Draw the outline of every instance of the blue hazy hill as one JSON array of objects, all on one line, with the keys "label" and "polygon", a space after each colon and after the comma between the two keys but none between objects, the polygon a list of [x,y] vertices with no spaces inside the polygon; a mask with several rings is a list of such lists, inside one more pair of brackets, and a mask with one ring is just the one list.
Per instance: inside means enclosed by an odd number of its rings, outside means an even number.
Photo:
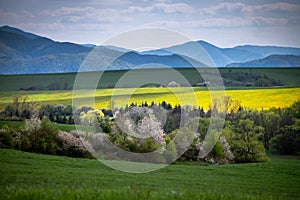
[{"label": "blue hazy hill", "polygon": [[[88,67],[84,70],[89,71],[101,70],[105,66],[110,65],[109,69],[114,70],[137,68],[162,67],[187,68],[192,67],[191,63],[196,64],[197,67],[201,67],[210,66],[212,62],[219,67],[279,67],[299,67],[300,53],[300,48],[267,46],[254,46],[252,45],[238,46],[231,48],[221,48],[204,41],[190,42],[160,49],[138,52],[118,47],[106,46],[85,45],[66,42],[57,42],[50,39],[36,35],[37,34],[28,33],[16,28],[3,25],[0,29],[0,74],[25,74],[46,73],[75,72],[79,71],[80,66],[92,50],[95,48],[101,52],[98,56],[97,65]],[[109,63],[113,58],[118,58],[115,62]],[[196,51],[200,45],[203,51]]]}]

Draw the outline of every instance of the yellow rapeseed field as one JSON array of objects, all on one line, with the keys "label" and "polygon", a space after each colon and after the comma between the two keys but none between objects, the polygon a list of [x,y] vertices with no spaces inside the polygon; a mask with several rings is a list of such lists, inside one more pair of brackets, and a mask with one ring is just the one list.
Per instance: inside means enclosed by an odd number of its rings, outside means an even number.
[{"label": "yellow rapeseed field", "polygon": [[[91,101],[87,99],[87,91],[81,90],[76,97],[80,99],[78,106],[90,106],[98,108],[109,108],[113,100],[113,105],[123,107],[127,104],[135,103],[139,105],[146,101],[149,105],[152,101],[158,103],[165,101],[173,105],[179,104],[183,105],[188,104],[195,106],[200,106],[207,110],[211,101],[210,92],[204,88],[186,88],[180,87],[178,88],[133,88],[111,89],[100,89],[92,92],[93,97],[95,93],[95,104]],[[226,96],[229,96],[233,99],[240,101],[242,106],[249,108],[259,109],[269,109],[272,107],[286,107],[290,105],[294,102],[300,100],[300,88],[272,88],[270,89],[234,89],[225,91]],[[12,96],[19,95],[27,96],[28,101],[38,101],[40,105],[49,104],[59,104],[68,105],[72,104],[72,91],[18,91],[14,92],[0,92],[0,108],[3,109],[7,104],[12,102]],[[195,101],[196,98],[199,101]]]}]

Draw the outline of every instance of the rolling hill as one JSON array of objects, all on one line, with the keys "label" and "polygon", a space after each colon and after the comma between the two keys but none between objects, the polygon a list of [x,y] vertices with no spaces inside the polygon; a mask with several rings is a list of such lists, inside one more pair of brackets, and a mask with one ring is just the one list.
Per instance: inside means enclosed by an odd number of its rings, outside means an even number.
[{"label": "rolling hill", "polygon": [[300,67],[300,56],[290,55],[271,55],[267,57],[266,58],[253,60],[248,62],[240,63],[232,63],[226,66],[227,67],[256,67],[254,68],[261,67]]}]

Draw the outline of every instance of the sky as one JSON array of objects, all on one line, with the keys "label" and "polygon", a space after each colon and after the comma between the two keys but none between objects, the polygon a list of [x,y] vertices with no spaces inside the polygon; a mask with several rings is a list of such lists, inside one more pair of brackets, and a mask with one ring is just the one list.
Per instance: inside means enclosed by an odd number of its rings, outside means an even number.
[{"label": "sky", "polygon": [[258,45],[266,45],[300,47],[300,0],[279,1],[281,0],[253,0],[249,1],[237,0],[222,1],[218,0],[210,0],[210,1],[198,0],[80,0],[0,0],[0,26],[7,25],[19,28],[26,31],[50,38],[56,41],[65,41],[86,44],[86,43],[99,45],[108,39],[123,32],[140,28],[151,27],[166,28],[180,33],[194,40],[204,40],[220,47],[230,47],[247,44]]}]

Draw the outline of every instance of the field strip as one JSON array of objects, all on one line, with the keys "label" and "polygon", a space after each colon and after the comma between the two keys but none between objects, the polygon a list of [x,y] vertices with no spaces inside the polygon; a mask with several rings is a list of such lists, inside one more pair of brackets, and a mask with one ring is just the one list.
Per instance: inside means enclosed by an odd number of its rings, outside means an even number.
[{"label": "field strip", "polygon": [[[190,100],[195,94],[199,105],[205,109],[207,109],[211,101],[209,92],[203,88],[194,88],[195,92],[194,93],[188,92],[186,88],[178,87],[180,88],[171,88],[175,91],[176,95],[167,88],[137,88],[100,89],[96,90],[95,97],[95,108],[108,108],[111,103],[111,97],[114,93],[113,100],[117,106],[124,106],[132,103],[141,104],[147,101],[149,105],[152,101],[158,103],[165,101],[169,103],[173,106],[179,104],[179,98],[181,99],[180,102],[181,105],[189,104],[194,106],[198,106]],[[270,89],[234,89],[226,90],[226,95],[241,102],[242,106],[250,108],[261,109],[269,109],[272,107],[286,107],[290,105],[294,102],[300,100],[300,88],[272,88]],[[48,104],[59,104],[68,105],[72,104],[72,90],[68,91],[20,91],[0,92],[0,109],[4,109],[7,104],[12,102],[12,96],[19,95],[27,96],[29,101],[38,101],[41,105]],[[76,98],[79,98],[81,102],[80,105],[85,106],[93,106],[90,101],[87,101],[86,91],[82,89],[82,94],[77,95]],[[129,93],[133,93],[128,100],[127,98]]]}]

